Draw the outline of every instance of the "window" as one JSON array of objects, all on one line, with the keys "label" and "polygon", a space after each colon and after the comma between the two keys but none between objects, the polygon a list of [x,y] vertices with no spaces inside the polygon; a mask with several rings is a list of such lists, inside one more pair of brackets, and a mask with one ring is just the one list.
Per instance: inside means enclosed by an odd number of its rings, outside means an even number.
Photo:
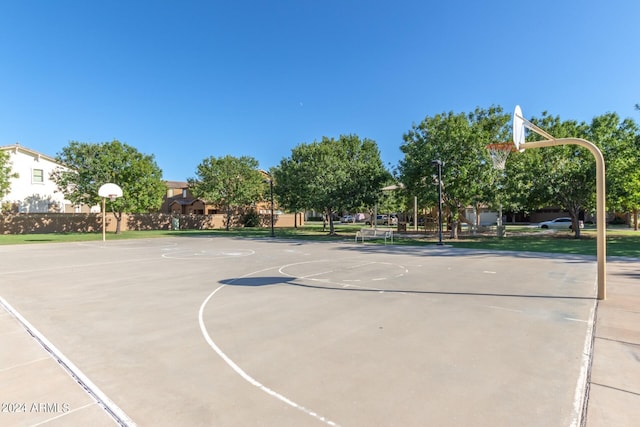
[{"label": "window", "polygon": [[33,169],[32,172],[32,183],[44,183],[44,174],[42,169]]},{"label": "window", "polygon": [[187,198],[187,189],[183,189],[182,192],[182,196],[183,198]]}]

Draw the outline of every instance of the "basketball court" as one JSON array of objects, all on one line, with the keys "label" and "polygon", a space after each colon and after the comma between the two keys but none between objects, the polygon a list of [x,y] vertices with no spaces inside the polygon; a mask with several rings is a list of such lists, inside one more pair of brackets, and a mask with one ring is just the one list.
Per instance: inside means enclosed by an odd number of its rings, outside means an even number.
[{"label": "basketball court", "polygon": [[[54,389],[39,400],[62,403],[94,420],[94,424],[240,426],[457,426],[462,425],[579,426],[591,344],[596,291],[596,262],[592,258],[541,254],[482,252],[440,247],[414,247],[211,237],[179,237],[158,239],[0,247],[2,263],[0,297],[60,353],[114,406],[116,422],[104,411],[73,402],[63,402]],[[28,411],[20,413],[0,413],[0,425],[35,425],[43,419]],[[48,373],[32,369],[28,378],[38,388],[48,381]],[[12,371],[7,354],[0,351],[0,380]],[[5,386],[0,391],[1,402],[12,402],[18,398]],[[65,426],[64,412],[55,421]]]}]

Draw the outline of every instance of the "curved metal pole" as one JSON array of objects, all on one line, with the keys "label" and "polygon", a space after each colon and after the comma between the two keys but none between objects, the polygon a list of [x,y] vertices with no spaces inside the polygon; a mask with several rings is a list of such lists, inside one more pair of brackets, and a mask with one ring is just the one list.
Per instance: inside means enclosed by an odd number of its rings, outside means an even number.
[{"label": "curved metal pole", "polygon": [[563,145],[578,145],[587,148],[593,155],[596,161],[596,197],[597,201],[596,210],[597,244],[597,279],[598,287],[597,298],[600,300],[606,300],[606,209],[605,202],[606,198],[605,194],[605,164],[603,155],[596,145],[587,140],[574,138],[562,138],[540,141],[528,142],[520,144],[520,149],[538,148]]},{"label": "curved metal pole", "polygon": [[439,161],[438,166],[438,219],[439,223],[438,240],[438,245],[443,245],[443,229],[442,206],[443,202],[442,195],[442,163],[443,162]]}]

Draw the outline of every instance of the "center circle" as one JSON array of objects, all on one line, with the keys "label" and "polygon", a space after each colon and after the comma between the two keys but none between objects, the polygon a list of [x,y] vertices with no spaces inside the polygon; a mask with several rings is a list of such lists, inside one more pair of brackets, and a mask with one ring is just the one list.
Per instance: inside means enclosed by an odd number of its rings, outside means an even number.
[{"label": "center circle", "polygon": [[280,273],[289,277],[316,282],[332,283],[344,286],[371,287],[377,283],[398,278],[404,276],[407,272],[406,268],[401,265],[392,263],[361,260],[318,260],[286,265],[280,268]]}]

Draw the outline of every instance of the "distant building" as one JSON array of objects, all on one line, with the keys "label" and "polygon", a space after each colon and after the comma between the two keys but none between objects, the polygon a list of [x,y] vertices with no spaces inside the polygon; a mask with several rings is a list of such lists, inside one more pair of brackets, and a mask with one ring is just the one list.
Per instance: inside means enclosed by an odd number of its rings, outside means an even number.
[{"label": "distant building", "polygon": [[[188,182],[180,181],[165,181],[167,189],[160,211],[163,213],[178,214],[189,214],[204,215],[225,214],[226,212],[219,206],[208,202],[202,199],[193,197]],[[270,214],[270,201],[257,201],[253,206],[259,214],[264,215]],[[283,214],[278,208],[276,203],[274,214]],[[260,171],[267,180],[268,174],[264,171]]]},{"label": "distant building", "polygon": [[[11,212],[28,213],[75,212],[76,208],[64,196],[58,189],[56,185],[49,177],[54,170],[65,167],[57,162],[54,158],[22,146],[18,143],[12,145],[0,147],[2,151],[8,153],[12,172],[18,176],[10,179],[10,192],[4,196],[1,201],[3,208]],[[77,208],[79,212],[82,208]]]}]

